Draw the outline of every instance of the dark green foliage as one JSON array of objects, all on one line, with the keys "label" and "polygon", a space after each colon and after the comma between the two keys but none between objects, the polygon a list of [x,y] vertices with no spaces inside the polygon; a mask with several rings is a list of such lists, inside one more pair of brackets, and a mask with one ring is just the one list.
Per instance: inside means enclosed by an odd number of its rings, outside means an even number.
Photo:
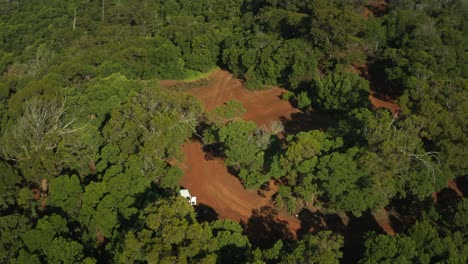
[{"label": "dark green foliage", "polygon": [[216,221],[210,225],[206,223],[200,224],[195,220],[195,216],[193,211],[184,199],[179,198],[166,201],[161,201],[155,204],[152,204],[145,208],[144,212],[141,216],[144,221],[144,225],[137,230],[128,232],[122,242],[122,249],[116,257],[116,261],[121,262],[127,262],[132,260],[167,263],[174,262],[190,262],[213,263],[218,259],[218,261],[224,260],[228,263],[234,263],[237,261],[244,261],[250,248],[250,244],[245,236],[240,235],[242,230],[238,224],[230,221]]},{"label": "dark green foliage", "polygon": [[405,114],[416,116],[422,126],[421,137],[430,151],[438,153],[444,173],[450,178],[466,174],[467,170],[465,162],[460,162],[458,157],[466,155],[467,151],[466,144],[466,132],[462,132],[466,126],[466,118],[462,117],[466,112],[466,100],[459,101],[466,96],[466,56],[464,56],[463,39],[466,30],[463,26],[463,19],[465,15],[466,5],[460,1],[452,1],[444,3],[439,3],[428,1],[421,3],[414,1],[398,1],[392,4],[393,11],[383,19],[383,24],[387,30],[387,42],[380,56],[382,67],[389,81],[388,85],[395,93],[403,94],[400,101]]},{"label": "dark green foliage", "polygon": [[243,107],[242,103],[236,100],[231,100],[226,102],[221,106],[220,106],[213,110],[209,113],[209,118],[214,122],[219,124],[225,121],[225,120],[229,120],[237,117],[241,117],[246,111],[247,110]]},{"label": "dark green foliage", "polygon": [[[147,178],[158,182],[162,176],[162,171],[156,168],[164,164],[160,159],[181,158],[180,146],[195,130],[202,110],[200,103],[190,96],[180,95],[176,96],[172,93],[164,92],[159,92],[153,89],[146,89],[139,95],[129,98],[129,101],[114,110],[109,121],[103,129],[104,138],[109,147],[102,150],[105,154],[98,167],[125,162],[129,168],[130,162],[145,167],[142,171]],[[132,155],[139,156],[132,159]],[[172,185],[167,187],[176,187]]]},{"label": "dark green foliage", "polygon": [[[424,219],[418,222],[413,226],[404,234],[400,234],[393,237],[381,235],[371,234],[366,241],[366,249],[365,256],[361,263],[373,263],[377,262],[382,263],[413,263],[417,262],[426,263],[431,263],[437,261],[451,263],[466,263],[468,250],[467,241],[467,233],[460,229],[460,224],[466,225],[466,220],[460,221],[459,215],[466,215],[466,199],[459,202],[457,212],[454,219],[452,213],[446,216],[436,214],[436,219]],[[438,221],[442,217],[448,219],[441,223]]]},{"label": "dark green foliage", "polygon": [[245,37],[239,34],[226,39],[226,45],[228,48],[223,51],[223,61],[233,73],[245,79],[248,87],[254,89],[258,89],[265,85],[286,85],[293,89],[297,88],[302,80],[309,80],[315,76],[315,72],[317,65],[315,56],[305,42],[299,39],[289,40],[283,40],[279,39],[274,35],[265,35]]},{"label": "dark green foliage", "polygon": [[[227,220],[198,223],[193,209],[183,198],[175,198],[183,172],[181,145],[194,135],[201,138],[205,147],[213,147],[247,188],[256,188],[273,178],[280,183],[273,199],[277,206],[295,214],[306,208],[340,213],[349,212],[355,216],[407,200],[424,200],[447,184],[447,180],[468,174],[467,100],[466,3],[460,0],[448,1],[414,0],[388,1],[388,11],[380,5],[382,1],[324,0],[299,1],[254,0],[56,1],[1,1],[0,14],[0,262],[5,263],[238,263],[336,263],[341,260],[343,239],[329,231],[319,232],[294,242],[278,241],[269,249],[261,250],[250,244],[240,224]],[[300,118],[314,116],[312,109],[333,114],[340,123],[325,132],[318,130],[305,131],[292,135],[289,121],[259,128],[254,123],[239,120],[245,111],[240,102],[229,101],[208,114],[196,99],[180,91],[179,83],[165,90],[157,86],[160,79],[190,79],[217,67],[227,69],[253,89],[261,89],[271,85],[282,86],[289,90],[283,96],[305,112],[292,114],[292,123],[316,122]],[[463,200],[456,206],[413,213],[422,216],[413,227],[393,237],[372,234],[367,237],[363,263],[467,263],[467,202]],[[370,111],[369,93],[377,96],[389,96],[401,106],[401,112],[392,116],[385,110]],[[188,83],[185,88],[206,85],[208,79]],[[375,12],[366,19],[361,14],[365,6]]]},{"label": "dark green foliage", "polygon": [[297,202],[290,196],[294,193],[294,196],[301,198],[307,204],[314,204],[318,195],[320,194],[315,171],[320,156],[330,151],[341,147],[343,143],[341,138],[334,139],[328,134],[318,131],[311,131],[306,133],[302,132],[294,136],[287,137],[288,147],[280,160],[280,168],[282,168],[282,172],[281,176],[285,176],[288,181],[288,185],[293,189],[293,193],[289,189],[284,189],[284,192],[279,195],[276,202],[285,202],[285,204],[291,211],[295,211],[292,207],[296,207]]},{"label": "dark green foliage", "polygon": [[422,139],[418,135],[421,128],[418,118],[409,118],[405,120],[397,121],[393,119],[389,116],[388,112],[378,111],[375,117],[369,118],[365,124],[366,129],[364,133],[369,150],[362,161],[365,168],[366,168],[379,179],[378,181],[392,187],[388,187],[381,190],[389,195],[394,195],[395,190],[402,197],[411,196],[423,199],[445,184],[447,176],[442,173],[437,153],[425,150]]},{"label": "dark green foliage", "polygon": [[374,188],[374,183],[370,175],[358,167],[358,165],[355,161],[359,151],[357,148],[353,148],[344,153],[332,153],[331,155],[323,156],[319,161],[317,168],[317,176],[320,181],[320,188],[323,192],[323,199],[329,202],[331,206],[341,211],[351,211],[355,216],[360,216],[362,212],[370,208],[376,208],[375,203],[378,202],[379,193],[375,193]]},{"label": "dark green foliage", "polygon": [[50,182],[49,191],[48,204],[51,206],[58,207],[71,216],[76,216],[78,212],[80,206],[81,200],[80,198],[83,192],[78,176],[74,175],[70,177],[66,176],[62,176],[54,179]]},{"label": "dark green foliage", "polygon": [[21,237],[24,233],[30,230],[32,226],[27,216],[22,215],[18,213],[14,213],[6,216],[0,216],[0,260],[3,262],[7,262],[17,256],[19,251],[24,247],[24,243]]},{"label": "dark green foliage", "polygon": [[7,210],[10,206],[14,206],[19,190],[21,187],[21,177],[17,173],[14,168],[7,163],[0,161],[0,175],[1,180],[0,191],[0,212]]},{"label": "dark green foliage", "polygon": [[312,88],[316,97],[317,98],[313,98],[318,108],[324,111],[329,112],[346,113],[354,109],[362,107],[368,107],[370,104],[367,99],[370,93],[369,85],[367,81],[356,74],[345,72],[339,71],[325,77],[324,79],[315,81],[315,82]]},{"label": "dark green foliage", "polygon": [[329,231],[325,231],[319,233],[315,235],[309,235],[302,239],[291,253],[288,253],[282,256],[280,263],[317,263],[337,264],[341,258],[342,254],[340,250],[343,244],[343,238],[340,236],[334,235]]},{"label": "dark green foliage", "polygon": [[239,171],[239,176],[247,187],[257,187],[269,178],[263,179],[262,175],[264,159],[264,153],[260,147],[255,142],[254,133],[256,129],[256,125],[252,122],[238,121],[230,122],[219,129],[219,141],[224,144],[225,147],[224,152],[226,156],[226,164],[233,167]]},{"label": "dark green foliage", "polygon": [[349,211],[358,216],[364,211],[380,206],[382,202],[379,193],[375,191],[376,180],[356,162],[362,154],[359,148],[350,148],[344,154],[338,150],[344,146],[341,138],[334,139],[330,134],[317,131],[312,131],[307,133],[302,132],[295,136],[288,138],[288,147],[281,159],[281,163],[284,170],[283,174],[292,190],[280,188],[276,202],[280,205],[284,205],[293,213],[299,201],[295,200],[293,196],[299,198],[307,205],[313,205],[317,203],[324,203],[333,210],[342,211]]},{"label": "dark green foliage", "polygon": [[141,83],[130,80],[123,75],[118,73],[104,78],[96,78],[89,82],[83,90],[73,89],[70,92],[71,94],[69,99],[77,113],[83,120],[91,120],[92,123],[100,126],[116,107],[127,100],[128,96],[135,92],[139,92],[143,89]]}]

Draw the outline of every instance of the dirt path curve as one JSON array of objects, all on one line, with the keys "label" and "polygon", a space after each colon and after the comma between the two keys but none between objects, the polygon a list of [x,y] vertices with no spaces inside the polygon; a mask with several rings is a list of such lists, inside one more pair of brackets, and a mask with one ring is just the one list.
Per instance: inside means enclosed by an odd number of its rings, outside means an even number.
[{"label": "dirt path curve", "polygon": [[[271,198],[271,194],[264,197],[258,195],[255,190],[245,190],[239,180],[228,172],[223,160],[219,159],[206,160],[205,155],[199,142],[189,142],[183,145],[183,150],[186,155],[183,168],[185,175],[179,184],[190,190],[191,194],[197,197],[197,203],[212,207],[218,215],[219,219],[230,219],[247,224],[254,211],[260,212],[263,207],[274,207]],[[287,221],[287,227],[294,235],[300,227],[300,223],[299,219],[284,212],[279,212],[273,216],[278,222]]]},{"label": "dirt path curve", "polygon": [[281,118],[289,119],[291,114],[301,112],[292,106],[289,102],[280,99],[285,90],[277,87],[261,91],[251,91],[246,89],[241,81],[234,78],[229,72],[219,70],[210,75],[212,81],[209,85],[191,89],[189,92],[205,103],[205,108],[210,111],[226,102],[233,99],[242,102],[242,103],[247,112],[241,117],[245,120],[254,121],[258,125],[262,125]]},{"label": "dirt path curve", "polygon": [[[228,172],[224,161],[220,159],[207,160],[199,142],[188,142],[182,147],[185,155],[185,160],[182,165],[185,174],[181,181],[180,185],[190,190],[191,194],[197,197],[198,203],[206,205],[213,208],[220,219],[231,219],[248,224],[253,214],[265,212],[265,208],[274,208],[271,198],[271,193],[262,198],[255,190],[245,190],[239,180]],[[280,97],[284,90],[279,88],[275,88],[263,91],[248,91],[239,80],[233,78],[231,74],[225,71],[216,71],[209,77],[213,80],[206,86],[191,89],[190,92],[204,103],[207,110],[211,110],[229,100],[235,99],[240,101],[247,110],[242,119],[254,121],[258,125],[267,124],[274,120],[289,119],[292,113],[301,112],[292,106],[289,102],[281,100]],[[281,224],[291,232],[294,238],[300,226],[299,219],[284,212],[278,212],[274,210],[269,210],[274,214],[267,217]]]},{"label": "dirt path curve", "polygon": [[[272,229],[278,229],[278,227],[265,222],[273,222],[288,230],[292,238],[296,237],[296,232],[302,227],[299,219],[284,212],[275,210],[271,197],[275,188],[264,197],[258,195],[255,190],[245,190],[237,178],[229,173],[223,160],[219,159],[206,160],[200,142],[187,142],[183,147],[185,159],[182,165],[184,172],[180,185],[190,190],[191,194],[197,197],[198,202],[214,209],[219,219],[231,219],[246,224],[249,230],[249,222],[261,222],[265,231]],[[261,91],[250,91],[246,89],[240,80],[233,78],[229,72],[219,70],[210,75],[211,81],[208,85],[191,89],[189,92],[203,102],[207,110],[212,110],[227,101],[235,99],[241,102],[247,111],[241,118],[252,121],[259,125],[267,124],[274,120],[278,121],[292,118],[292,114],[301,112],[288,102],[279,99],[285,90],[277,88]],[[370,98],[375,107],[382,107],[381,103]],[[252,221],[253,216],[261,216],[262,220]],[[391,106],[382,106],[392,110]]]},{"label": "dirt path curve", "polygon": [[390,99],[385,100],[379,99],[376,95],[372,94],[369,97],[372,107],[375,110],[380,108],[384,108],[389,109],[393,116],[397,116],[399,111],[401,110],[400,106],[395,103]]}]

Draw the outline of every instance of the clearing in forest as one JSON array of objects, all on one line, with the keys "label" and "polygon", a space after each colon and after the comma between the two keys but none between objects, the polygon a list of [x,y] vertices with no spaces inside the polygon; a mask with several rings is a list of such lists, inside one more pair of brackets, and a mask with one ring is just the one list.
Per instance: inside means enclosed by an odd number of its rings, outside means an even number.
[{"label": "clearing in forest", "polygon": [[[180,183],[184,188],[189,189],[192,194],[197,197],[198,203],[207,208],[212,208],[218,219],[231,219],[242,223],[246,226],[247,234],[249,229],[253,231],[273,233],[272,238],[296,238],[296,233],[301,227],[301,223],[298,218],[285,212],[276,210],[272,201],[272,196],[276,191],[276,187],[273,181],[269,182],[270,189],[264,196],[260,196],[256,190],[245,190],[238,178],[229,173],[224,161],[219,158],[209,159],[205,158],[206,154],[203,150],[201,143],[194,141],[186,143],[183,147],[185,159],[182,165],[185,174]],[[294,115],[301,114],[301,111],[294,107],[287,101],[281,100],[281,96],[284,90],[279,88],[273,88],[261,91],[253,91],[247,90],[241,81],[232,77],[229,72],[219,70],[211,74],[209,84],[199,87],[193,88],[188,91],[204,103],[205,108],[209,111],[223,104],[227,101],[235,99],[241,102],[246,110],[243,119],[252,121],[259,125],[268,124],[272,121],[280,121],[284,122],[291,119]],[[301,124],[307,127],[314,127],[314,124]],[[170,82],[166,81],[160,84],[167,86]],[[324,122],[318,117],[317,123]],[[315,122],[313,118],[306,122]]]},{"label": "clearing in forest", "polygon": [[[242,222],[248,226],[259,220],[252,219],[252,215],[271,220],[270,223],[264,223],[266,229],[277,229],[287,233],[292,239],[300,226],[299,219],[286,213],[275,210],[270,196],[274,193],[274,182],[269,182],[272,190],[263,197],[257,194],[256,190],[246,190],[237,178],[229,173],[223,160],[218,158],[207,160],[199,142],[186,142],[183,148],[185,160],[182,166],[185,173],[180,185],[190,190],[193,195],[197,197],[199,203],[213,208],[219,219],[231,219]],[[211,80],[208,85],[191,89],[189,92],[195,96],[203,102],[207,110],[212,110],[230,100],[234,99],[241,102],[246,110],[243,119],[253,121],[258,125],[269,124],[272,120],[280,121],[286,119],[290,119],[292,114],[301,112],[286,101],[280,99],[284,89],[274,88],[263,91],[250,91],[246,89],[240,80],[233,78],[231,74],[225,71],[217,71],[210,76]]]}]

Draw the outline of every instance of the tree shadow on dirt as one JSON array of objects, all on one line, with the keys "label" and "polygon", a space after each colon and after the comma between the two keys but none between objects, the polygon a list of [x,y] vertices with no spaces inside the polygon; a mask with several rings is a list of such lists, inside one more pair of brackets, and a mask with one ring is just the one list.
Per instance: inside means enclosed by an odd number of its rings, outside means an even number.
[{"label": "tree shadow on dirt", "polygon": [[459,177],[455,179],[455,182],[462,193],[464,198],[468,196],[468,175],[464,175],[466,176]]},{"label": "tree shadow on dirt", "polygon": [[383,0],[385,1],[381,1],[374,4],[367,5],[367,7],[372,13],[375,17],[380,17],[388,13],[388,0]]},{"label": "tree shadow on dirt", "polygon": [[[408,224],[403,221],[401,217],[398,217],[393,214],[389,214],[390,222],[390,224],[392,228],[397,234],[400,233],[404,232],[407,229],[408,225]],[[414,224],[414,220],[410,222]]]},{"label": "tree shadow on dirt", "polygon": [[397,98],[403,94],[403,90],[404,84],[396,80],[390,82],[385,70],[389,62],[381,60],[367,62],[368,72],[362,76],[368,80],[376,98],[387,101]]},{"label": "tree shadow on dirt", "polygon": [[204,222],[208,222],[210,223],[214,221],[218,220],[218,215],[215,210],[211,207],[205,204],[201,203],[199,203],[199,204],[195,206],[196,218],[196,219],[199,223]]},{"label": "tree shadow on dirt", "polygon": [[298,217],[301,222],[301,228],[297,231],[297,235],[298,239],[302,239],[306,235],[310,233],[316,233],[323,230],[330,230],[336,232],[342,233],[346,228],[341,219],[338,215],[334,214],[323,214],[321,211],[313,212],[307,209],[304,209],[299,212]]},{"label": "tree shadow on dirt", "polygon": [[205,154],[205,160],[213,160],[216,158],[221,158],[221,159],[225,158],[222,151],[221,150],[221,143],[214,143],[216,144],[203,145],[203,151]]},{"label": "tree shadow on dirt", "polygon": [[285,241],[294,239],[293,233],[289,230],[287,221],[278,220],[278,210],[272,207],[268,206],[264,206],[259,209],[252,210],[252,215],[249,219],[247,223],[241,222],[244,227],[244,232],[249,239],[252,245],[264,249],[272,247],[277,240],[281,240]]},{"label": "tree shadow on dirt", "polygon": [[289,135],[292,134],[296,134],[302,131],[308,131],[316,129],[325,130],[330,127],[336,124],[336,120],[330,116],[326,115],[327,114],[311,111],[301,112],[292,114],[290,119],[283,117],[280,118],[280,120],[283,124],[285,129],[285,133]]},{"label": "tree shadow on dirt", "polygon": [[368,211],[359,218],[352,216],[346,228],[342,233],[344,237],[343,258],[341,263],[357,263],[360,258],[361,260],[364,249],[365,236],[368,232],[372,231],[378,234],[386,234],[382,229],[377,223],[372,215]]},{"label": "tree shadow on dirt", "polygon": [[437,195],[437,202],[435,205],[436,209],[440,212],[446,211],[449,208],[453,207],[454,204],[458,204],[458,202],[463,198],[461,197],[460,197],[456,191],[450,188],[443,188]]},{"label": "tree shadow on dirt", "polygon": [[270,186],[270,182],[269,181],[264,183],[257,189],[257,195],[261,196],[262,197],[266,197],[266,193],[267,193],[271,190]]}]

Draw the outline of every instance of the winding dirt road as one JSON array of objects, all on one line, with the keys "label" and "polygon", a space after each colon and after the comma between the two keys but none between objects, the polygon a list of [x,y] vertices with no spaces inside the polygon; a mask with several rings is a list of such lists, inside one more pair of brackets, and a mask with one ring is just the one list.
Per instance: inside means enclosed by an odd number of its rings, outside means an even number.
[{"label": "winding dirt road", "polygon": [[[229,173],[223,160],[218,158],[212,159],[206,159],[200,142],[191,141],[184,144],[183,149],[185,159],[181,166],[185,174],[181,181],[180,185],[190,190],[191,194],[197,197],[198,203],[212,208],[216,212],[218,219],[231,219],[240,222],[245,225],[247,231],[264,233],[281,229],[283,233],[275,238],[284,237],[294,239],[301,228],[301,223],[298,218],[287,213],[275,209],[271,197],[276,191],[276,186],[270,181],[270,191],[263,197],[257,194],[256,190],[245,190],[237,178]],[[268,124],[272,121],[281,121],[290,120],[293,114],[302,112],[295,108],[287,101],[281,100],[281,95],[285,90],[277,88],[261,91],[251,91],[246,89],[240,80],[233,78],[229,72],[219,70],[210,75],[211,81],[208,85],[191,89],[189,92],[203,102],[207,110],[212,110],[227,101],[235,99],[241,102],[246,110],[243,119],[252,121],[259,125]],[[375,107],[387,107],[395,110],[393,105],[387,105],[384,101],[380,102],[371,97],[369,98]],[[306,122],[318,123],[323,122],[320,118],[314,118]],[[166,82],[161,84],[165,86]]]},{"label": "winding dirt road", "polygon": [[[247,224],[253,215],[263,211],[267,208],[274,208],[271,198],[273,191],[271,191],[263,197],[257,194],[256,190],[246,190],[237,178],[229,173],[223,160],[218,158],[207,160],[200,143],[191,141],[182,146],[185,157],[182,167],[185,173],[180,185],[190,190],[191,194],[197,197],[198,203],[206,205],[214,209],[220,219],[232,219]],[[190,92],[204,103],[207,110],[212,110],[227,101],[235,99],[241,102],[246,110],[243,119],[252,121],[259,125],[269,124],[273,120],[289,119],[291,114],[301,112],[286,101],[282,101],[280,97],[284,90],[279,88],[274,88],[263,91],[250,91],[245,88],[240,80],[233,78],[231,74],[225,71],[216,71],[209,77],[213,79],[209,85],[191,89]],[[295,236],[297,231],[300,227],[299,219],[284,212],[279,212],[275,210],[268,211],[273,213],[269,217],[282,224]],[[273,183],[271,183],[272,189],[274,189]]]}]

